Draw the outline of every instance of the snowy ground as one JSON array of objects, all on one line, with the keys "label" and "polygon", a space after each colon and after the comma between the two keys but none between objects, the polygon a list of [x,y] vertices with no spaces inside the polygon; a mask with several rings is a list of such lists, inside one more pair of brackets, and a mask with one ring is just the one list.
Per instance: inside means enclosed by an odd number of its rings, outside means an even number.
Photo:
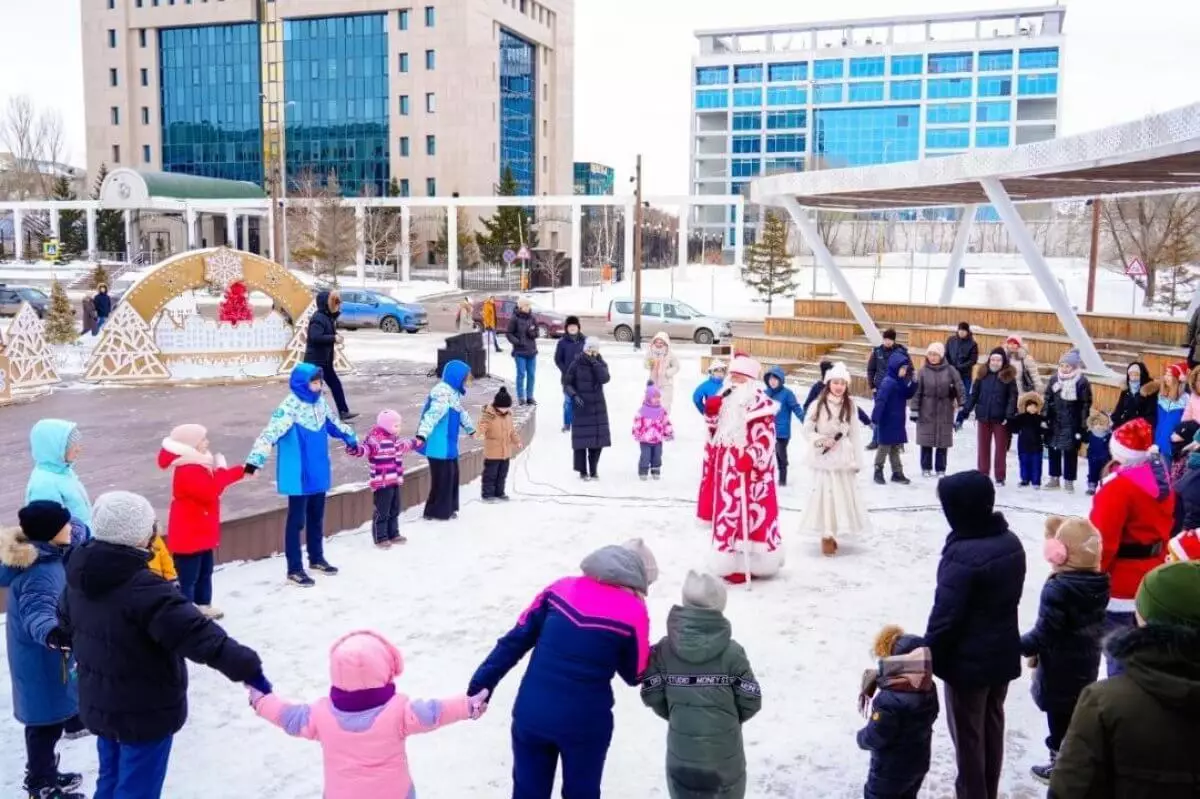
[{"label": "snowy ground", "polygon": [[[344,572],[307,592],[285,587],[282,559],[226,566],[216,576],[217,603],[227,611],[226,629],[262,654],[268,675],[283,696],[304,701],[328,692],[327,648],[335,638],[355,628],[374,628],[390,636],[406,654],[400,690],[416,696],[441,696],[463,691],[474,668],[536,593],[556,577],[574,572],[581,557],[600,545],[642,535],[657,554],[662,576],[649,595],[653,639],[660,636],[687,569],[703,566],[708,539],[691,521],[704,432],[699,417],[686,401],[698,376],[699,349],[684,352],[674,416],[679,438],[666,451],[664,481],[644,484],[636,478],[637,449],[628,432],[645,383],[640,357],[625,346],[604,345],[615,378],[607,394],[615,441],[600,463],[602,483],[582,485],[573,477],[567,436],[560,434],[560,389],[547,346],[542,350],[538,388],[540,431],[531,450],[512,467],[514,503],[502,510],[478,503],[478,485],[466,488],[461,519],[445,524],[426,523],[411,511],[404,519],[407,547],[380,554],[363,528],[331,540],[326,553]],[[781,496],[788,563],[777,579],[730,591],[728,615],[764,687],[764,710],[745,727],[752,797],[849,799],[860,796],[868,757],[857,749],[855,699],[872,637],[888,621],[922,632],[932,598],[936,563],[946,530],[931,482],[918,479],[912,487],[875,487],[865,471],[859,481],[876,529],[832,560],[820,557],[817,543],[794,533],[807,489],[801,471]],[[316,799],[321,795],[321,761],[315,744],[291,739],[253,716],[242,689],[206,669],[193,666],[189,725],[177,737],[165,794],[175,799],[239,796]],[[511,762],[509,719],[522,665],[502,685],[487,717],[410,741],[410,760],[421,796],[494,798],[509,795]],[[606,768],[604,795],[616,797],[664,797],[665,724],[642,706],[635,689],[617,687],[617,728]],[[1043,517],[1048,511],[1086,513],[1086,497],[1034,493],[1009,486],[998,495],[1011,524],[1026,543],[1030,566],[1021,614],[1023,627],[1032,625],[1046,567],[1040,558]],[[1043,758],[1044,719],[1032,705],[1025,677],[1010,690],[1008,746],[1001,795],[1013,799],[1044,795],[1027,770]],[[371,333],[351,335],[351,357],[432,357],[440,338],[424,334],[400,339]],[[22,734],[5,691],[0,707],[0,795],[15,795],[22,770]],[[923,797],[953,796],[953,756],[943,719],[938,721],[933,764]],[[95,775],[94,741],[63,743],[63,767],[86,772],[90,791]],[[974,465],[973,431],[969,426],[951,453],[951,470]],[[493,360],[493,371],[511,380],[514,362],[505,355]],[[905,457],[910,474],[920,473],[911,450]]]}]

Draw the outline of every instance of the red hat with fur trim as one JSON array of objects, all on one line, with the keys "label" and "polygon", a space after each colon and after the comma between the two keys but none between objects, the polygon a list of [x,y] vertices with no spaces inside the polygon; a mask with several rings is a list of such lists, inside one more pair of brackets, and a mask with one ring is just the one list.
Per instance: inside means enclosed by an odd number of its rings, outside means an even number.
[{"label": "red hat with fur trim", "polygon": [[1189,368],[1186,362],[1180,362],[1171,365],[1166,369],[1166,373],[1173,377],[1178,382],[1184,382],[1189,372]]},{"label": "red hat with fur trim", "polygon": [[1170,556],[1176,561],[1200,561],[1200,530],[1185,530],[1170,540],[1168,547]]},{"label": "red hat with fur trim", "polygon": [[1154,440],[1153,431],[1149,424],[1144,419],[1138,418],[1119,426],[1113,434],[1110,446],[1110,451],[1113,458],[1123,464],[1135,464],[1147,460],[1154,451]]},{"label": "red hat with fur trim", "polygon": [[732,359],[728,370],[731,375],[740,375],[756,381],[760,378],[762,369],[761,365],[757,360],[745,355],[737,355]]}]

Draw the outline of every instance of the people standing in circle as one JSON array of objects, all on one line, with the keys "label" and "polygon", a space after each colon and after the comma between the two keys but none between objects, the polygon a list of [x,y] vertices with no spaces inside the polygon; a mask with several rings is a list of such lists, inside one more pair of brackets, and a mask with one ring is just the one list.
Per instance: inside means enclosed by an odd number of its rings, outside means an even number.
[{"label": "people standing in circle", "polygon": [[726,379],[727,366],[725,362],[719,359],[713,359],[708,367],[706,379],[699,384],[694,391],[692,397],[693,404],[701,415],[704,415],[704,404],[708,397],[714,396],[719,393]]},{"label": "people standing in circle", "polygon": [[468,412],[463,408],[462,401],[470,374],[470,367],[462,361],[454,360],[445,364],[441,381],[432,388],[423,406],[415,437],[421,443],[430,471],[430,488],[424,510],[424,519],[446,521],[457,517],[459,509],[459,436],[461,430],[474,437],[476,428]]},{"label": "people standing in circle", "polygon": [[96,336],[105,325],[112,311],[112,299],[109,293],[109,287],[102,283],[97,286],[97,293],[93,296],[92,301],[96,316],[96,320],[91,332]]},{"label": "people standing in circle", "polygon": [[917,444],[920,449],[920,464],[923,477],[945,476],[948,450],[953,444],[956,410],[965,404],[966,394],[958,369],[945,359],[946,348],[936,341],[927,348],[925,360],[917,375],[916,390],[912,403],[917,416],[916,431]]},{"label": "people standing in circle", "polygon": [[464,296],[459,302],[456,313],[456,327],[458,334],[474,332],[476,328],[473,316],[473,305],[468,295]]},{"label": "people standing in circle", "polygon": [[[566,333],[557,341],[554,357],[555,364],[560,374],[560,383],[571,365],[578,356],[583,353],[586,339],[582,332],[579,317],[571,315],[566,318],[564,328]],[[563,421],[562,432],[569,432],[572,427],[574,416],[574,404],[571,397],[564,390],[563,397]]]},{"label": "people standing in circle", "polygon": [[516,310],[510,319],[506,333],[506,337],[512,347],[512,352],[516,367],[516,378],[515,387],[517,403],[521,405],[536,405],[534,393],[537,358],[538,323],[533,315],[530,301],[525,297],[518,301]]},{"label": "people standing in circle", "polygon": [[1151,380],[1147,366],[1141,362],[1131,362],[1127,368],[1125,386],[1121,392],[1112,415],[1112,425],[1115,429],[1135,418],[1142,418],[1154,427],[1157,414],[1157,395],[1159,384]]},{"label": "people standing in circle", "polygon": [[869,530],[869,520],[855,485],[856,476],[861,468],[861,451],[862,426],[849,390],[851,377],[845,364],[839,362],[827,369],[823,390],[815,402],[808,407],[803,426],[802,462],[811,470],[809,501],[805,505],[800,527],[802,531],[820,537],[822,553],[828,557],[837,553],[839,536],[857,536]]},{"label": "people standing in circle", "polygon": [[[1111,460],[1110,443],[1113,429],[1109,414],[1099,410],[1093,410],[1087,419],[1088,431],[1085,439],[1087,444],[1088,482],[1086,494],[1092,496],[1096,493],[1105,468]],[[1186,453],[1183,458],[1183,463],[1186,464]]]},{"label": "people standing in circle", "polygon": [[1045,489],[1052,490],[1062,488],[1068,492],[1074,492],[1078,469],[1078,455],[1086,432],[1092,404],[1092,391],[1090,383],[1082,371],[1082,361],[1078,352],[1072,349],[1066,352],[1060,360],[1058,370],[1047,387],[1042,411],[1047,427],[1046,444],[1048,448],[1049,476]]},{"label": "people standing in circle", "polygon": [[1156,415],[1154,425],[1154,443],[1165,456],[1171,454],[1171,435],[1181,421],[1188,404],[1185,380],[1188,373],[1185,363],[1176,363],[1167,367],[1159,384]]},{"label": "people standing in circle", "polygon": [[[898,351],[908,358],[907,349],[902,345],[897,344],[897,335],[895,330],[889,328],[882,333],[882,343],[873,349],[868,359],[867,372],[867,380],[872,392],[872,397],[875,398],[880,387],[887,376],[893,352]],[[874,450],[879,447],[879,429],[877,424],[872,425],[872,437],[867,449]]]},{"label": "people standing in circle", "polygon": [[336,346],[342,342],[342,336],[336,331],[336,320],[340,316],[342,301],[338,290],[318,292],[316,299],[316,310],[309,321],[304,363],[311,364],[320,368],[325,383],[331,391],[340,419],[345,422],[356,418],[358,414],[350,412],[343,387],[335,368]]},{"label": "people standing in circle", "polygon": [[659,388],[662,395],[662,405],[669,413],[673,404],[674,379],[680,368],[678,359],[673,351],[669,336],[666,332],[658,332],[652,339],[645,362],[650,381]]},{"label": "people standing in circle", "polygon": [[945,346],[945,359],[949,364],[959,375],[964,391],[963,396],[970,394],[973,374],[979,358],[979,347],[974,338],[968,323],[964,321],[959,323],[955,334],[947,339]]},{"label": "people standing in circle", "polygon": [[1015,381],[1019,392],[1030,391],[1044,392],[1044,387],[1037,362],[1024,346],[1020,335],[1012,334],[1006,340],[1005,345],[1008,358],[1008,363],[1015,371]]},{"label": "people standing in circle", "polygon": [[600,353],[598,340],[589,336],[585,342],[583,353],[577,356],[564,374],[562,383],[565,392],[574,406],[574,420],[571,428],[572,446],[574,453],[574,469],[583,481],[598,480],[598,463],[603,449],[611,446],[611,434],[604,388],[610,380],[609,368]]},{"label": "people standing in circle", "polygon": [[779,486],[787,486],[789,460],[788,446],[791,436],[792,417],[802,424],[804,420],[804,411],[794,393],[785,383],[785,375],[781,367],[775,366],[767,370],[764,381],[767,396],[779,405],[776,417],[776,456]]},{"label": "people standing in circle", "polygon": [[977,468],[984,476],[994,476],[997,485],[1003,486],[1006,479],[1006,459],[1009,442],[1008,424],[1016,417],[1018,389],[1015,383],[1016,371],[1008,362],[1007,352],[1002,348],[996,347],[990,354],[987,362],[977,367],[971,393],[960,414],[960,419],[965,419],[974,411],[977,424]]},{"label": "people standing in circle", "polygon": [[1018,413],[1008,424],[1010,438],[1015,435],[1017,440],[1019,475],[1019,487],[1032,487],[1036,490],[1040,490],[1042,483],[1043,457],[1045,446],[1045,423],[1042,414],[1044,403],[1042,396],[1035,392],[1025,392],[1018,397]]},{"label": "people standing in circle", "polygon": [[484,348],[493,347],[496,353],[502,352],[497,333],[497,317],[496,300],[494,296],[489,296],[483,303],[481,309],[481,319],[483,331]]},{"label": "people standing in circle", "polygon": [[885,484],[883,473],[885,461],[890,461],[892,482],[908,486],[911,481],[905,476],[901,460],[901,454],[907,441],[906,418],[906,405],[915,394],[917,387],[911,376],[911,363],[907,352],[894,348],[888,361],[887,374],[876,390],[872,419],[877,435],[874,482],[878,484]]}]

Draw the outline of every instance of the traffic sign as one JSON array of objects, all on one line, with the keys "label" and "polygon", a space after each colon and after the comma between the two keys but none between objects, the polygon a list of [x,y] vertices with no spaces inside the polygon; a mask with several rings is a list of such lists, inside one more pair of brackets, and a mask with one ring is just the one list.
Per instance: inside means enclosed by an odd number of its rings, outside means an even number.
[{"label": "traffic sign", "polygon": [[510,248],[505,249],[502,256],[505,263],[511,265],[518,258],[517,253]]},{"label": "traffic sign", "polygon": [[1125,275],[1132,277],[1143,277],[1147,276],[1147,270],[1141,258],[1135,257],[1127,264],[1125,271]]},{"label": "traffic sign", "polygon": [[522,245],[516,257],[521,260],[529,260],[531,256],[529,249],[526,246]]},{"label": "traffic sign", "polygon": [[43,254],[45,259],[49,260],[56,259],[59,254],[59,241],[56,239],[48,239],[43,244]]}]

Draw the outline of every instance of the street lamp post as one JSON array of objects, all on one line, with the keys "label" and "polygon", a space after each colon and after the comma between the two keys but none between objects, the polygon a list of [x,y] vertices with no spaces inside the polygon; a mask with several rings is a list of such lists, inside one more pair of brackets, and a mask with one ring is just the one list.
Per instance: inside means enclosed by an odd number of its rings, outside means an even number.
[{"label": "street lamp post", "polygon": [[642,310],[642,221],[643,217],[642,194],[642,157],[639,153],[636,160],[635,183],[635,219],[626,221],[634,223],[634,323],[633,346],[635,350],[640,349],[642,337],[641,332]]}]

